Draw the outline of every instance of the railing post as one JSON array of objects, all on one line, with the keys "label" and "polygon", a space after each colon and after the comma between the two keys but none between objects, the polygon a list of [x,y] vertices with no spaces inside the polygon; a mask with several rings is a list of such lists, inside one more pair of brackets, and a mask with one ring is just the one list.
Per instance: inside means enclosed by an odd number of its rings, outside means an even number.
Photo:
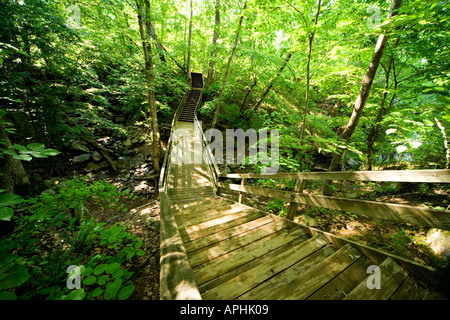
[{"label": "railing post", "polygon": [[[298,207],[298,203],[296,202],[290,202],[289,205],[286,218],[290,220],[293,220],[297,211]],[[293,192],[302,192],[305,186],[306,180],[304,179],[297,179],[294,188]]]},{"label": "railing post", "polygon": [[[239,197],[239,198],[238,202],[242,204],[243,204],[245,197],[245,192],[240,192]],[[241,181],[241,186],[245,186],[247,183],[247,178],[242,178]]]}]

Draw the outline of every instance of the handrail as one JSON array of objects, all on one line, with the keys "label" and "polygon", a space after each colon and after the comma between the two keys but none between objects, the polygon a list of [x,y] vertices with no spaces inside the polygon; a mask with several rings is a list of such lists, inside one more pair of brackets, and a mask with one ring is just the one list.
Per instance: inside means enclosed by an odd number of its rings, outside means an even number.
[{"label": "handrail", "polygon": [[352,199],[319,195],[305,194],[299,190],[291,191],[285,191],[246,185],[247,179],[254,178],[277,179],[296,179],[343,180],[366,181],[424,182],[431,183],[450,183],[450,169],[439,169],[437,170],[411,170],[387,171],[331,172],[311,172],[268,175],[252,174],[220,174],[218,178],[239,178],[246,183],[236,184],[230,184],[219,182],[219,188],[227,189],[240,192],[241,198],[247,193],[288,201],[292,204],[304,204],[359,214],[366,216],[405,223],[409,223],[421,226],[450,230],[450,210],[439,210],[421,207],[381,202]]},{"label": "handrail", "polygon": [[205,155],[207,159],[203,159],[203,155],[202,155],[202,159],[205,160],[212,179],[213,184],[216,194],[219,189],[219,176],[220,172],[215,161],[215,159],[211,152],[211,151],[208,146],[208,143],[205,136],[204,135],[198,119],[196,114],[194,114],[194,123],[197,129],[200,133],[202,142],[202,149],[207,151],[203,153]]},{"label": "handrail", "polygon": [[450,169],[431,169],[429,170],[393,170],[371,171],[341,171],[319,172],[280,173],[270,175],[251,173],[241,173],[221,174],[220,178],[237,178],[260,179],[294,179],[317,180],[341,180],[389,182],[414,182],[437,183],[450,183]]}]

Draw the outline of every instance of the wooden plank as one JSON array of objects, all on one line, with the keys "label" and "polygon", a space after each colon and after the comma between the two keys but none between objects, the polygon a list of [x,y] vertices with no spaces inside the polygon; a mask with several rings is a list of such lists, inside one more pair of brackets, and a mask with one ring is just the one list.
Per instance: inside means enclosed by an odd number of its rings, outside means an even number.
[{"label": "wooden plank", "polygon": [[302,300],[307,298],[350,265],[356,261],[361,255],[357,250],[350,245],[346,245],[330,256],[319,263],[314,267],[310,269],[294,280],[280,288],[274,291],[264,299],[275,300],[282,300],[286,299],[291,300]]},{"label": "wooden plank", "polygon": [[[245,203],[244,202],[245,196],[245,192],[240,192],[238,202],[241,204]],[[241,183],[242,186],[245,186],[247,183],[247,178],[242,178]]]},{"label": "wooden plank", "polygon": [[430,293],[429,289],[419,284],[418,281],[413,278],[410,274],[406,279],[390,298],[390,300],[421,300],[425,297]]},{"label": "wooden plank", "polygon": [[333,246],[329,244],[320,249],[291,267],[276,275],[249,291],[239,297],[238,300],[258,300],[263,299],[269,295],[274,291],[293,281],[302,274],[333,254],[338,250]]},{"label": "wooden plank", "polygon": [[184,228],[187,233],[190,234],[219,225],[223,224],[228,222],[248,215],[253,212],[256,212],[256,210],[250,210],[243,208],[237,207],[232,209],[230,214],[223,214],[216,218],[210,219],[212,220],[207,219],[207,215],[202,219],[200,223],[194,225],[190,225]]},{"label": "wooden plank", "polygon": [[[180,227],[186,227],[196,225],[208,221],[229,215],[241,212],[245,209],[238,204],[234,204],[221,204],[213,205],[208,208],[204,208],[198,211],[192,211],[188,214],[176,215],[176,220]],[[214,209],[210,210],[212,206]]]},{"label": "wooden plank", "polygon": [[266,264],[269,260],[300,244],[310,238],[306,234],[288,242],[273,250],[267,252],[260,256],[223,274],[222,274],[203,284],[199,286],[199,290],[201,294],[211,289],[252,269],[262,264]]},{"label": "wooden plank", "polygon": [[364,256],[361,256],[358,260],[351,265],[325,285],[308,298],[308,300],[341,300],[352,290],[367,277],[366,269],[374,263],[368,259]]},{"label": "wooden plank", "polygon": [[284,270],[318,250],[326,245],[329,242],[322,236],[318,236],[309,239],[301,244],[288,250],[272,259],[265,264],[262,264],[212,289],[202,294],[202,299],[212,299],[229,300],[235,298],[256,286],[267,279]]},{"label": "wooden plank", "polygon": [[[298,207],[298,203],[296,202],[290,202],[289,205],[287,212],[286,217],[288,220],[293,220],[297,211]],[[306,180],[302,179],[297,179],[293,191],[299,193],[297,192],[302,192],[305,186],[306,182]]]},{"label": "wooden plank", "polygon": [[414,207],[405,205],[353,199],[349,199],[317,195],[311,195],[256,187],[219,183],[219,186],[227,189],[255,194],[290,201],[331,209],[340,210],[354,213],[376,218],[391,220],[403,223],[409,223],[422,226],[450,230],[450,210],[437,210],[420,207]]},{"label": "wooden plank", "polygon": [[209,261],[208,262],[193,269],[194,276],[198,285],[200,285],[214,278],[263,255],[270,251],[275,249],[290,241],[302,236],[304,233],[299,229],[295,229],[288,232],[284,230],[277,232],[232,252]]},{"label": "wooden plank", "polygon": [[388,258],[379,266],[380,270],[380,289],[374,288],[369,290],[367,283],[367,279],[364,280],[343,299],[345,300],[385,300],[389,299],[406,278],[408,275],[401,266],[397,264],[394,260]]},{"label": "wooden plank", "polygon": [[206,237],[190,242],[185,245],[186,251],[189,253],[215,245],[216,243],[224,241],[228,239],[239,235],[242,233],[251,231],[253,229],[274,221],[271,216],[265,216],[251,221],[247,223],[242,224],[210,235]]},{"label": "wooden plank", "polygon": [[424,265],[414,261],[410,260],[404,258],[357,242],[349,239],[343,238],[327,232],[314,228],[305,225],[301,225],[304,230],[312,236],[319,234],[323,235],[339,249],[347,244],[350,244],[356,248],[376,264],[380,264],[388,257],[392,259],[407,269],[407,270],[426,283],[432,283],[435,279],[435,269],[429,266]]},{"label": "wooden plank", "polygon": [[450,169],[437,169],[435,170],[394,170],[372,171],[344,171],[322,172],[310,172],[288,173],[280,173],[268,175],[251,173],[247,174],[220,174],[220,178],[237,178],[260,179],[295,179],[318,180],[348,180],[355,181],[402,182],[414,182],[437,183],[450,183]]},{"label": "wooden plank", "polygon": [[251,243],[283,229],[286,228],[285,224],[274,222],[270,223],[262,226],[248,231],[240,234],[239,235],[222,242],[212,247],[207,248],[203,250],[196,251],[195,253],[189,254],[189,260],[192,268],[200,264],[228,253]]},{"label": "wooden plank", "polygon": [[198,231],[191,230],[191,233],[188,234],[185,229],[181,229],[180,232],[182,238],[185,244],[189,242],[215,233],[219,231],[225,230],[247,222],[260,218],[262,214],[256,210],[252,212],[246,212],[246,214],[239,216],[235,216],[226,223],[219,223],[203,229],[199,228]]}]

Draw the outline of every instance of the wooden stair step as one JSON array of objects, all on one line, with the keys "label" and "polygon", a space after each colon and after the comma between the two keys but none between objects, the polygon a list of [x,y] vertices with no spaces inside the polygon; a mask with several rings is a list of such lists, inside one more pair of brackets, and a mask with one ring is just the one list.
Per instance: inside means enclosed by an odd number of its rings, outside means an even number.
[{"label": "wooden stair step", "polygon": [[271,216],[263,216],[263,217],[256,219],[246,223],[241,224],[232,228],[217,232],[208,236],[191,242],[185,245],[185,249],[188,254],[197,250],[205,249],[213,246],[220,242],[221,242],[233,237],[238,236],[242,233],[246,233],[251,231],[253,229],[269,223],[274,221]]},{"label": "wooden stair step", "polygon": [[199,286],[199,291],[203,293],[213,288],[250,270],[262,264],[265,264],[273,258],[298,245],[310,238],[305,232],[304,234],[300,234],[295,238],[288,242],[284,243],[272,250],[267,251],[258,257],[232,269],[222,274],[217,276],[210,280],[204,283]]},{"label": "wooden stair step", "polygon": [[362,254],[349,244],[347,244],[330,256],[323,260],[312,268],[302,274],[297,278],[268,295],[265,299],[290,300],[300,300],[305,299],[311,295],[321,287],[357,260]]},{"label": "wooden stair step", "polygon": [[187,228],[180,228],[180,232],[182,239],[186,242],[192,241],[200,238],[214,233],[220,230],[224,230],[235,226],[258,218],[262,216],[261,212],[254,210],[250,210],[246,209],[239,212],[222,217],[199,224],[198,225],[190,226]]},{"label": "wooden stair step", "polygon": [[286,228],[286,224],[282,222],[277,222],[273,221],[273,222],[267,224],[240,234],[239,235],[229,239],[225,242],[221,242],[215,246],[203,249],[196,252],[188,255],[191,266],[194,267],[202,263],[206,262],[210,260],[231,252],[243,246],[247,245],[251,243],[267,236],[273,233],[281,230]]},{"label": "wooden stair step", "polygon": [[402,267],[391,258],[387,258],[379,265],[380,277],[380,289],[375,288],[369,289],[368,282],[372,282],[370,275],[365,279],[346,296],[343,300],[385,300],[389,299],[400,286],[406,278],[408,274]]},{"label": "wooden stair step", "polygon": [[175,217],[179,226],[184,226],[182,227],[188,228],[191,226],[199,225],[203,223],[206,225],[207,222],[213,220],[240,212],[246,209],[238,204],[215,204],[212,208],[208,207],[198,211],[191,211],[190,214],[178,215]]},{"label": "wooden stair step", "polygon": [[[313,253],[279,273],[240,296],[236,299],[245,300],[263,299],[276,290],[289,283],[302,274],[336,252],[337,250],[332,244],[327,244]],[[267,260],[266,265],[270,266],[270,260]]]},{"label": "wooden stair step", "polygon": [[238,267],[271,251],[287,243],[305,235],[304,231],[297,228],[289,231],[285,229],[270,235],[224,255],[218,257],[198,266],[192,269],[198,285],[200,285],[233,269]]},{"label": "wooden stair step", "polygon": [[321,235],[319,235],[305,241],[301,244],[282,253],[270,260],[244,273],[202,294],[202,299],[223,299],[227,300],[234,299],[239,296],[260,284],[260,283],[284,270],[323,247],[328,243],[327,239]]},{"label": "wooden stair step", "polygon": [[308,298],[308,300],[341,300],[351,291],[362,281],[368,276],[366,272],[368,267],[374,263],[365,256],[361,256],[358,260],[347,268],[336,277],[321,288]]}]

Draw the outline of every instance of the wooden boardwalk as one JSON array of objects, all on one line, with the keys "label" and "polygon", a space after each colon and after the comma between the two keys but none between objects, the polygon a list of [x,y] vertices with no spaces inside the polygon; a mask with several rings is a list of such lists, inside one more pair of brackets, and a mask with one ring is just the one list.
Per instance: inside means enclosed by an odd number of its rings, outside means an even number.
[{"label": "wooden boardwalk", "polygon": [[[339,248],[334,246],[321,234],[311,236],[302,226],[274,215],[267,214],[248,206],[215,195],[214,189],[205,164],[184,164],[177,160],[168,164],[167,183],[167,192],[170,205],[187,255],[194,279],[202,298],[215,300],[246,299],[258,300],[269,299],[416,299],[432,298],[431,293],[409,273],[388,256],[379,266],[380,276],[380,289],[369,288],[374,281],[367,271],[373,262],[349,243]],[[175,128],[182,128],[192,133],[191,147],[197,138],[193,133],[194,123],[178,121]],[[182,156],[175,140],[171,159]]]}]

